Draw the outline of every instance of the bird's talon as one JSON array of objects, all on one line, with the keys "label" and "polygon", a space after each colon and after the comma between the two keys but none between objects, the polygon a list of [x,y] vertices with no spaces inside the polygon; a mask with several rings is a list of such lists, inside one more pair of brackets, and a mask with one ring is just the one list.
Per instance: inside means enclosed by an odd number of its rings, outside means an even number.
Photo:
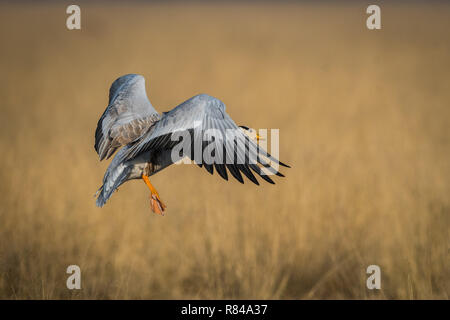
[{"label": "bird's talon", "polygon": [[164,212],[166,208],[166,205],[163,203],[158,194],[154,193],[151,193],[150,196],[151,204],[151,208],[153,212],[160,215],[164,215]]}]

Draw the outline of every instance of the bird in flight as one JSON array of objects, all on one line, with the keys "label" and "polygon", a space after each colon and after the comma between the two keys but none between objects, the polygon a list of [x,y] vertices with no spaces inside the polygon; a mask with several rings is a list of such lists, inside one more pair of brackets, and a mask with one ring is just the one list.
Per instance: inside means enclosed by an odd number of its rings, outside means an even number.
[{"label": "bird in flight", "polygon": [[214,168],[223,179],[228,180],[227,169],[238,182],[245,183],[241,173],[254,183],[260,185],[253,172],[269,183],[274,184],[269,175],[285,176],[278,171],[279,165],[289,167],[272,156],[258,145],[260,138],[253,129],[243,126],[237,126],[227,113],[223,102],[211,96],[204,94],[197,95],[187,100],[168,112],[158,113],[151,104],[146,94],[144,77],[136,74],[129,74],[120,77],[114,81],[110,88],[108,105],[98,122],[95,134],[95,149],[101,160],[110,158],[117,149],[121,148],[114,157],[105,173],[102,185],[97,192],[96,206],[102,207],[111,196],[114,191],[126,181],[134,179],[142,179],[150,190],[150,202],[152,211],[162,215],[166,208],[157,191],[151,183],[149,177],[182,159],[192,159],[199,167],[203,167],[212,175]]}]

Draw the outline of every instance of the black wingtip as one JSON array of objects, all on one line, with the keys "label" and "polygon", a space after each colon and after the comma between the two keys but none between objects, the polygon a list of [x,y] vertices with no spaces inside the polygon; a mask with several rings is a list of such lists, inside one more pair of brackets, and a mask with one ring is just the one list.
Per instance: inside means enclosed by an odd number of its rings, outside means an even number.
[{"label": "black wingtip", "polygon": [[262,178],[269,183],[274,185],[275,183],[273,180],[268,177],[266,176],[268,175],[261,175]]},{"label": "black wingtip", "polygon": [[213,175],[214,170],[213,165],[208,164],[204,163],[203,165],[206,170],[212,175]]},{"label": "black wingtip", "polygon": [[288,165],[283,163],[284,162],[278,161],[280,165],[288,168],[292,168]]},{"label": "black wingtip", "polygon": [[230,164],[226,164],[226,166],[234,178],[240,182],[242,184],[244,184],[244,180],[243,180],[242,176],[237,168]]},{"label": "black wingtip", "polygon": [[263,179],[267,182],[271,184],[275,184],[272,179],[271,179],[263,172],[262,171],[257,165],[253,164],[249,164],[249,167]]},{"label": "black wingtip", "polygon": [[259,183],[258,181],[253,174],[249,168],[248,165],[244,164],[241,164],[237,166],[240,171],[252,182],[256,185],[259,185]]},{"label": "black wingtip", "polygon": [[216,169],[216,170],[223,179],[228,181],[228,177],[227,172],[225,166],[226,165],[220,164],[214,164],[214,165]]}]

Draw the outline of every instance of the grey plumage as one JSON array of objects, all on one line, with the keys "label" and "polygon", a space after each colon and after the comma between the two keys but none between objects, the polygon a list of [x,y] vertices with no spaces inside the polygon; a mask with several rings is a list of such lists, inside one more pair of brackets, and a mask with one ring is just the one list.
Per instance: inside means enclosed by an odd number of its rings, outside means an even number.
[{"label": "grey plumage", "polygon": [[[172,164],[175,160],[171,156],[172,150],[179,141],[172,139],[174,134],[182,132],[191,132],[192,145],[199,141],[203,152],[208,145],[203,141],[204,133],[211,129],[215,129],[220,133],[222,138],[216,138],[210,142],[223,151],[223,161],[217,161],[212,164],[198,159],[194,153],[187,155],[193,160],[213,175],[214,167],[221,177],[228,180],[227,169],[237,181],[244,183],[241,172],[255,184],[259,184],[253,173],[258,175],[269,183],[275,183],[266,175],[265,171],[280,176],[284,176],[273,168],[267,161],[279,161],[265,151],[259,148],[235,123],[225,111],[226,107],[222,101],[205,94],[200,94],[189,99],[168,112],[164,112],[162,116],[154,109],[147,97],[145,90],[145,80],[141,75],[130,74],[121,77],[114,82],[110,89],[108,106],[98,122],[95,139],[95,149],[99,155],[100,159],[108,158],[119,148],[123,146],[112,160],[105,174],[102,187],[98,190],[97,206],[103,206],[117,188],[126,181],[140,178],[144,175],[150,176]],[[226,131],[230,129],[237,133],[234,139],[228,139]],[[249,161],[252,156],[261,166]],[[280,162],[281,166],[288,166]]]},{"label": "grey plumage", "polygon": [[140,75],[130,74],[118,78],[111,86],[109,94],[109,100],[107,108],[99,120],[96,131],[95,148],[101,160],[108,158],[114,153],[117,148],[132,142],[139,138],[155,121],[159,120],[160,116],[151,104],[147,97],[145,87],[145,79]]}]

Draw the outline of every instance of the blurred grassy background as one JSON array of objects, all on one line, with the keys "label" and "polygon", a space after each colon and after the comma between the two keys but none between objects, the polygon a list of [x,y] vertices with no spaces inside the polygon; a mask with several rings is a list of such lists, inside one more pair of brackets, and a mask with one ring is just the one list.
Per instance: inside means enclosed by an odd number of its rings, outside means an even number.
[{"label": "blurred grassy background", "polygon": [[[0,298],[182,298],[327,298],[410,299],[449,298],[450,153],[449,4],[382,4],[382,31],[368,31],[365,26],[365,4],[359,2],[318,4],[240,4],[236,3],[154,4],[81,4],[82,31],[68,31],[65,26],[67,2],[41,5],[0,5],[0,71],[1,118],[0,123]],[[135,72],[146,76],[149,98],[158,111],[166,111],[188,98],[202,92],[222,99],[235,122],[258,128],[280,128],[280,158],[293,166],[275,186],[223,181],[194,166],[174,166],[151,178],[169,209],[163,218],[150,212],[147,187],[140,180],[124,184],[103,209],[96,209],[93,196],[100,184],[108,162],[99,163],[93,147],[96,122],[106,106],[109,86],[118,76]],[[382,290],[367,291],[365,270],[372,263],[382,267]],[[66,269],[69,264],[78,264],[82,271],[82,290],[68,291]]]}]

